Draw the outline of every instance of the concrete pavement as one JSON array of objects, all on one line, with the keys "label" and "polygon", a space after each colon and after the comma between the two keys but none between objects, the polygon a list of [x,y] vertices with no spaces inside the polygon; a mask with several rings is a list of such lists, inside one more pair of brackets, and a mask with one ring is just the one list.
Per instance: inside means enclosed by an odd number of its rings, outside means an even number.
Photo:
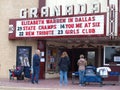
[{"label": "concrete pavement", "polygon": [[68,86],[59,86],[59,79],[42,80],[39,81],[39,84],[33,84],[28,80],[22,80],[16,81],[18,80],[13,80],[9,81],[8,79],[1,79],[0,82],[0,90],[119,90],[120,86],[120,85],[116,84],[117,85],[109,85],[111,84],[107,85],[108,84],[101,86],[103,87],[98,86],[100,85],[96,83],[87,85],[85,87],[81,86],[77,85],[79,84],[75,84],[73,85],[70,79],[69,82]]}]

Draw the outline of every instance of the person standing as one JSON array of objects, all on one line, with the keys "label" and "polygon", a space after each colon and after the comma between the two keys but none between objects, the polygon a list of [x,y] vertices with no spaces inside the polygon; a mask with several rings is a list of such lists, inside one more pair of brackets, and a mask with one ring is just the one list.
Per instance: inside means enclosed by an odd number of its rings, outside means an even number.
[{"label": "person standing", "polygon": [[85,71],[85,67],[87,64],[86,58],[85,60],[83,53],[82,55],[81,53],[80,58],[77,63],[78,67],[79,77],[79,82],[81,87],[84,83],[84,77]]},{"label": "person standing", "polygon": [[32,84],[37,83],[38,84],[39,77],[40,67],[40,50],[36,50],[34,55],[33,58],[33,66],[32,79],[31,80]]},{"label": "person standing", "polygon": [[67,73],[69,68],[70,62],[69,57],[66,51],[64,51],[61,56],[59,60],[58,64],[60,71],[60,85],[64,85],[62,84],[67,85],[68,84],[68,80]]}]

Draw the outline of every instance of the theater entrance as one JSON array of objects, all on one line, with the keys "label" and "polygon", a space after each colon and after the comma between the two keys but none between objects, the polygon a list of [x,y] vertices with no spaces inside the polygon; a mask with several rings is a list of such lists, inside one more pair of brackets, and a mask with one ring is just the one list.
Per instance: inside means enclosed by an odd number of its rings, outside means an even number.
[{"label": "theater entrance", "polygon": [[[58,61],[60,56],[63,51],[67,51],[70,58],[71,63],[69,71],[68,72],[70,78],[72,74],[72,72],[78,71],[77,61],[78,61],[80,54],[84,54],[85,58],[86,58],[87,62],[89,65],[93,65],[97,67],[99,62],[97,61],[98,59],[98,48],[96,47],[88,47],[88,48],[86,47],[82,48],[84,47],[80,48],[68,48],[66,44],[66,46],[61,46],[64,45],[64,44],[59,43],[59,47],[58,45],[57,47],[58,44],[54,44],[50,42],[46,42],[46,48],[44,52],[45,56],[44,54],[45,61],[40,63],[44,63],[40,66],[44,66],[44,67],[41,72],[44,72],[40,75],[43,75],[45,79],[50,78],[59,78],[59,72]],[[41,50],[43,53],[42,49]],[[38,46],[40,46],[39,44]]]},{"label": "theater entrance", "polygon": [[69,49],[67,50],[70,57],[71,63],[70,73],[71,72],[73,72],[78,70],[77,62],[79,58],[80,54],[83,54],[85,57],[87,61],[88,66],[89,65],[92,65],[97,66],[97,52],[98,52],[96,48],[77,48],[73,49]]}]

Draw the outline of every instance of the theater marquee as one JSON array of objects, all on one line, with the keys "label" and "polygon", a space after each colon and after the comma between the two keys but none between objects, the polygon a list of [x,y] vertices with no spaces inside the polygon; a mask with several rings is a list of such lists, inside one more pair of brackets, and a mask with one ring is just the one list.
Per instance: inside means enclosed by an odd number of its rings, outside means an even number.
[{"label": "theater marquee", "polygon": [[14,34],[15,38],[28,37],[51,37],[64,36],[62,37],[71,36],[76,36],[93,35],[91,36],[96,35],[105,35],[105,24],[106,20],[105,16],[107,15],[103,14],[94,14],[96,15],[92,14],[93,15],[88,14],[90,15],[84,15],[64,17],[47,18],[43,19],[44,18],[38,19],[19,19],[14,21],[15,25],[11,23],[10,22],[10,26],[12,26],[16,29],[15,30]]}]

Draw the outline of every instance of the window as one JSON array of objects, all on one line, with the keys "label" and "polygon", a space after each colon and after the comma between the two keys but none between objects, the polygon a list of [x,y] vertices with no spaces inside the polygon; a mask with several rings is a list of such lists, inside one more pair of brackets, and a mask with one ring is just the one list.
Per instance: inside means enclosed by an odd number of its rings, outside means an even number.
[{"label": "window", "polygon": [[120,65],[120,46],[105,46],[104,49],[104,65],[115,64]]},{"label": "window", "polygon": [[16,66],[21,66],[30,67],[31,63],[31,47],[29,46],[17,46],[17,56],[16,54],[17,57],[16,62]]}]

